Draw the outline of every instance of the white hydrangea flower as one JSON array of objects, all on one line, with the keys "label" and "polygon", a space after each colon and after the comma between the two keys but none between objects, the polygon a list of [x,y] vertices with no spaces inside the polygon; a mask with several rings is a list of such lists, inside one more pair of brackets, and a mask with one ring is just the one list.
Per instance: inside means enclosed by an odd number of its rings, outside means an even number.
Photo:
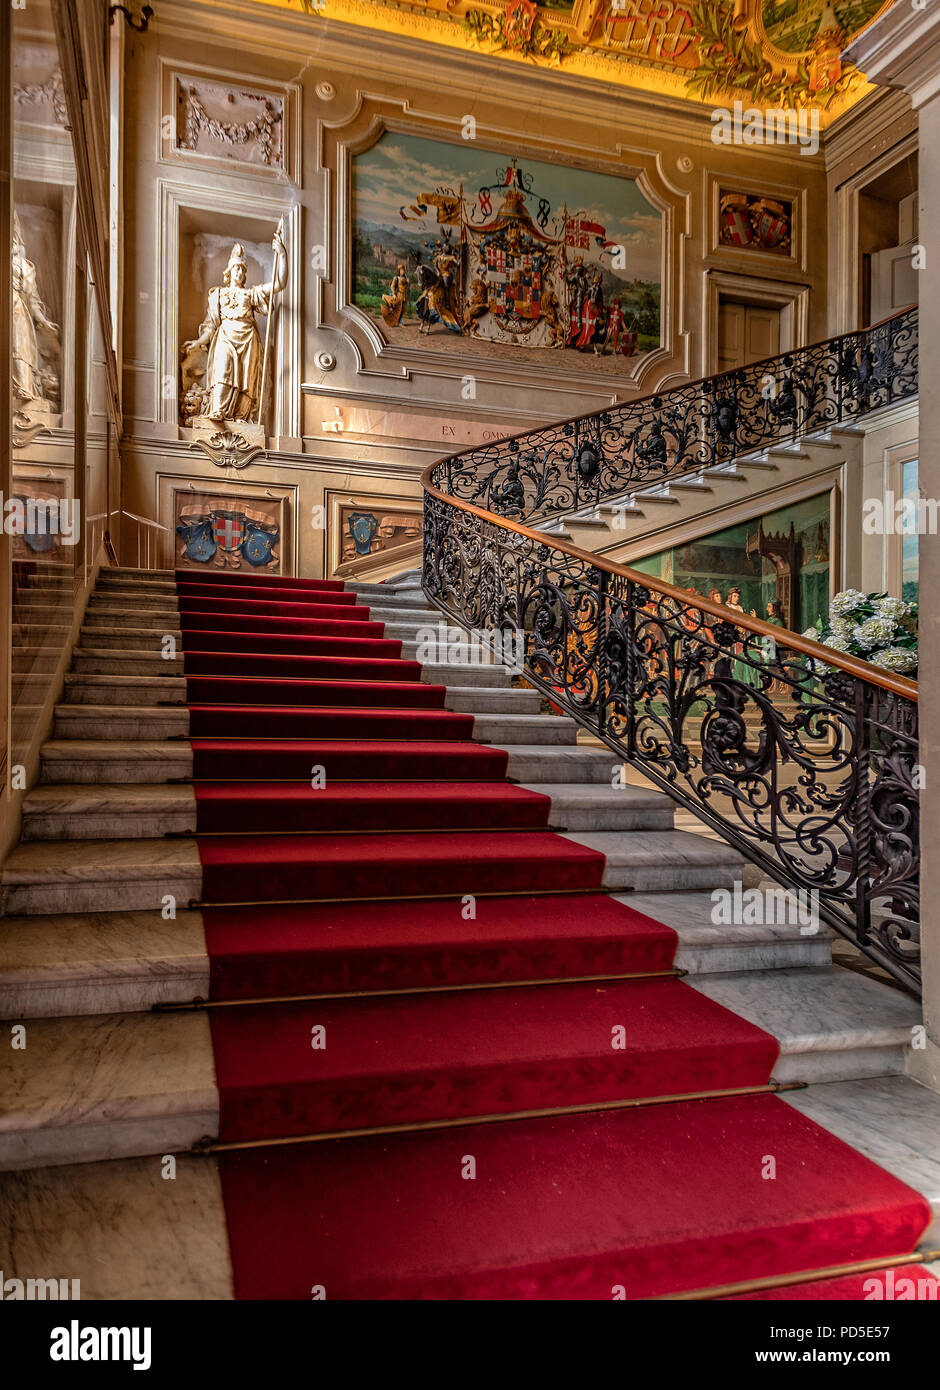
[{"label": "white hydrangea flower", "polygon": [[813,640],[818,642],[820,639],[820,634],[818,629],[814,625],[804,631],[802,635],[804,638]]},{"label": "white hydrangea flower", "polygon": [[911,605],[907,602],[898,598],[887,596],[876,601],[874,605],[876,616],[884,617],[897,622],[911,613]]},{"label": "white hydrangea flower", "polygon": [[860,646],[866,649],[871,649],[889,641],[896,631],[896,624],[893,619],[882,617],[874,616],[867,619],[862,623],[854,627],[853,636]]},{"label": "white hydrangea flower", "polygon": [[867,596],[859,590],[850,588],[837,593],[830,602],[829,609],[830,618],[843,617],[853,612],[862,604],[866,602]]},{"label": "white hydrangea flower", "polygon": [[872,655],[870,659],[871,663],[883,669],[903,674],[914,670],[918,664],[918,657],[915,651],[900,647],[889,647]]},{"label": "white hydrangea flower", "polygon": [[826,640],[824,645],[840,652],[848,652],[850,645],[850,638],[833,635]]},{"label": "white hydrangea flower", "polygon": [[831,630],[833,635],[847,641],[853,640],[854,632],[854,625],[850,618],[834,618],[831,623]]}]

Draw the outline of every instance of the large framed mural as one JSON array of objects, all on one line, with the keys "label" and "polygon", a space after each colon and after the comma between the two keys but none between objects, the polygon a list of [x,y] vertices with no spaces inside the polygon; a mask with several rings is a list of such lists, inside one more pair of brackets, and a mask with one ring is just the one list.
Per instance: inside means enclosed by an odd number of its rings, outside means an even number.
[{"label": "large framed mural", "polygon": [[373,147],[355,156],[352,163],[352,302],[381,326],[390,343],[407,347],[447,345],[447,351],[510,357],[553,351],[590,357],[593,366],[630,372],[638,358],[660,346],[663,245],[663,217],[634,179],[482,151],[470,140],[463,147],[404,133],[386,132]]},{"label": "large framed mural", "polygon": [[631,568],[661,579],[689,592],[793,631],[803,631],[827,616],[834,576],[831,555],[831,537],[838,532],[834,510],[837,504],[836,488],[830,489],[744,522],[628,563]]}]

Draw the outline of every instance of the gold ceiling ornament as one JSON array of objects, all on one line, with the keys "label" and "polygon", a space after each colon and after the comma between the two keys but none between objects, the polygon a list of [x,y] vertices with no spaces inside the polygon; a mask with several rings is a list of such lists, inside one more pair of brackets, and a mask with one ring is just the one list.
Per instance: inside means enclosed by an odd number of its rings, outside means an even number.
[{"label": "gold ceiling ornament", "polygon": [[828,0],[725,0],[717,5],[711,0],[692,0],[688,8],[698,48],[696,69],[688,79],[689,92],[709,101],[733,93],[744,93],[757,105],[788,107],[814,105],[826,108],[837,98],[857,92],[866,82],[853,66],[843,63],[840,54],[850,40],[888,7],[892,0],[857,0],[853,3],[832,3]]},{"label": "gold ceiling ornament", "polygon": [[361,0],[255,0],[262,3],[387,32],[546,67],[562,67],[570,74],[708,104],[743,98],[765,108],[814,106],[834,119],[870,89],[863,75],[840,59],[845,45],[889,6],[892,0],[543,0]]}]

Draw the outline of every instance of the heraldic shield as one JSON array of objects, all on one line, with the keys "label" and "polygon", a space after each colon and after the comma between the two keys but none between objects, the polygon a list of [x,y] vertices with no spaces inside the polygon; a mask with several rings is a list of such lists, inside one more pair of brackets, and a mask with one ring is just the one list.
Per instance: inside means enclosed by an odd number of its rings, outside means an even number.
[{"label": "heraldic shield", "polygon": [[280,533],[278,527],[265,527],[246,518],[245,526],[246,534],[241,546],[241,553],[251,566],[264,566],[278,559],[273,548],[279,539]]},{"label": "heraldic shield", "polygon": [[371,549],[371,545],[379,526],[377,518],[371,513],[353,512],[347,518],[348,529],[354,540],[357,555],[368,555]]},{"label": "heraldic shield", "polygon": [[213,537],[211,522],[207,517],[196,522],[178,525],[176,529],[178,535],[183,543],[185,558],[200,563],[207,563],[216,553],[217,545]]}]

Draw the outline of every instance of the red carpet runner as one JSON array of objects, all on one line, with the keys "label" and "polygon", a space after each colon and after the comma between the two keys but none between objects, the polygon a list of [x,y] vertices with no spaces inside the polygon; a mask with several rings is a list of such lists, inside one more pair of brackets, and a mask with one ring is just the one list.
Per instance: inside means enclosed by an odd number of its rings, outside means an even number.
[{"label": "red carpet runner", "polygon": [[[604,857],[548,830],[549,799],[506,782],[507,754],[472,741],[473,716],[445,710],[445,688],[420,682],[420,668],[340,583],[178,572],[212,999],[239,1002],[210,1011],[224,1144],[263,1143],[221,1152],[220,1165],[238,1297],[309,1299],[316,1285],[330,1298],[640,1298],[821,1270],[912,1253],[930,1215],[923,1198],[768,1093],[667,1100],[765,1085],[778,1055],[776,1040],[668,975],[677,945],[675,932],[602,894]],[[852,1275],[749,1296],[863,1299],[864,1277]],[[662,1099],[667,1103],[610,1109],[611,1102]]]}]

